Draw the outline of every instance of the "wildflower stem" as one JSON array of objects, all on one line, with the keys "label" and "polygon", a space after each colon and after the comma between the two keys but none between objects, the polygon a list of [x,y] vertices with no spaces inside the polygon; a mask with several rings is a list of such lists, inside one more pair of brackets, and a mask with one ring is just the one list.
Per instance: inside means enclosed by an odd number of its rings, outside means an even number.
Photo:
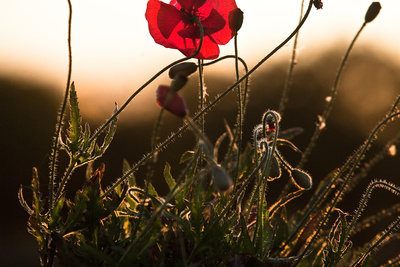
[{"label": "wildflower stem", "polygon": [[[327,184],[316,193],[314,197],[315,201],[310,202],[307,208],[303,213],[302,219],[298,222],[296,227],[293,231],[291,235],[286,242],[288,245],[293,239],[301,228],[305,225],[307,219],[321,204],[326,198],[328,193],[333,189],[338,179],[343,176],[345,172],[355,160],[357,156],[360,152],[362,148],[359,148],[347,161]],[[383,154],[387,154],[387,150],[391,145],[396,143],[400,137],[400,133],[388,143],[382,151],[382,152],[378,154],[372,159],[367,163],[365,168],[361,170],[359,174],[352,179],[352,183],[348,185],[345,189],[343,193],[347,193],[353,189],[356,185],[358,181],[376,161],[378,161],[380,157],[383,157]],[[400,95],[394,103],[387,116],[391,115],[395,112],[396,108],[400,101]]]},{"label": "wildflower stem", "polygon": [[338,87],[339,82],[346,63],[350,53],[354,45],[362,31],[366,25],[365,21],[356,34],[349,46],[341,63],[337,72],[330,96],[327,99],[325,108],[321,117],[320,117],[312,137],[307,148],[305,150],[297,167],[302,169],[308,158],[311,153],[311,151],[315,145],[322,131],[325,127],[326,121],[331,111],[333,103],[336,98]]},{"label": "wildflower stem", "polygon": [[[199,110],[203,110],[205,104],[205,100],[206,92],[204,86],[204,82],[203,61],[202,59],[198,59],[198,63],[199,79]],[[204,118],[204,114],[203,114],[200,119],[200,128],[203,133],[204,131],[204,125],[205,121]]]},{"label": "wildflower stem", "polygon": [[169,64],[162,69],[154,75],[140,87],[134,92],[116,112],[101,126],[100,127],[97,132],[93,134],[93,136],[89,139],[89,143],[93,141],[118,115],[122,112],[137,95],[151,83],[158,77],[167,70],[176,65],[180,63],[188,60],[198,55],[203,44],[204,30],[202,25],[198,19],[194,17],[193,19],[195,20],[196,24],[198,24],[200,31],[200,40],[198,49],[192,55],[188,57],[182,58]]},{"label": "wildflower stem", "polygon": [[[382,129],[387,123],[400,116],[400,111],[387,116],[376,126],[372,132],[369,137],[363,145],[357,152],[354,156],[355,157],[354,162],[350,159],[352,166],[345,178],[343,183],[339,190],[336,194],[334,199],[330,205],[322,220],[313,236],[302,253],[300,257],[295,264],[296,265],[304,256],[314,242],[318,235],[321,229],[321,226],[325,224],[329,217],[332,211],[336,206],[343,194],[342,194],[345,189],[349,183],[352,177],[354,172],[365,153],[368,148],[373,140],[375,140],[378,131]],[[333,180],[336,181],[336,180],[342,172],[339,172]]]},{"label": "wildflower stem", "polygon": [[[381,187],[397,195],[400,195],[400,189],[397,187],[385,181],[373,181],[368,187],[356,212],[349,226],[345,235],[346,238],[345,243],[350,236],[352,229],[353,231],[356,221],[360,217],[361,213],[365,208],[368,199],[372,193],[373,190],[377,187]],[[400,221],[400,217],[398,217],[395,222],[393,222],[389,228],[364,252],[362,253],[352,265],[353,266],[357,266],[363,262],[370,252],[377,248],[393,230],[397,228]]]},{"label": "wildflower stem", "polygon": [[50,158],[51,159],[50,166],[49,196],[49,211],[51,211],[53,207],[54,203],[55,178],[56,174],[57,162],[59,146],[59,138],[64,123],[63,122],[69,94],[72,72],[72,49],[71,40],[72,18],[72,5],[70,0],[67,0],[69,10],[68,25],[68,35],[67,39],[68,53],[68,66],[66,87],[63,101],[60,113],[59,114],[55,134],[53,138],[52,150]]},{"label": "wildflower stem", "polygon": [[[298,31],[295,36],[292,51],[291,59],[287,76],[282,94],[281,100],[279,106],[278,112],[283,116],[283,113],[285,109],[288,98],[289,91],[294,67],[296,64],[297,58],[296,60],[297,54],[297,49],[298,39],[300,31]],[[300,23],[303,16],[304,8],[304,0],[302,0],[301,5],[299,23]]]},{"label": "wildflower stem", "polygon": [[[242,94],[241,85],[240,82],[237,86],[238,94],[238,109],[239,107],[237,125],[236,129],[237,141],[238,150],[237,153],[237,171],[239,168],[239,164],[240,152],[242,136],[243,116],[244,108],[244,103],[242,100]],[[239,66],[238,55],[237,34],[236,32],[234,39],[235,61],[235,67],[236,81],[240,80],[239,79]],[[236,182],[238,178],[239,172],[236,173],[238,174],[234,176],[234,186],[236,186]],[[235,139],[231,141],[235,144]]]}]

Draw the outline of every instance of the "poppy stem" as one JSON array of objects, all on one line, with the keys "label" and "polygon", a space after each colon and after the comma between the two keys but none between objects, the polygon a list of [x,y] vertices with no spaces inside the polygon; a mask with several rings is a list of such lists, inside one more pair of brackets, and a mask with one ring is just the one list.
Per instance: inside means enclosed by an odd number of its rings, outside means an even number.
[{"label": "poppy stem", "polygon": [[329,117],[333,102],[335,101],[338,89],[338,86],[341,75],[350,53],[362,31],[366,27],[366,23],[364,22],[354,37],[349,46],[340,65],[335,78],[334,84],[332,88],[330,96],[327,99],[325,108],[322,115],[320,117],[312,137],[307,147],[304,152],[300,161],[298,164],[298,167],[301,168],[303,167],[308,159],[308,157],[311,153],[311,151],[314,147],[323,129],[328,117]]},{"label": "poppy stem", "polygon": [[196,18],[194,18],[195,22],[199,27],[200,31],[200,40],[198,49],[190,56],[188,57],[182,58],[169,64],[162,69],[154,75],[140,87],[134,92],[116,112],[102,125],[99,128],[93,135],[89,140],[89,142],[93,142],[112,121],[120,114],[137,95],[145,88],[163,73],[175,65],[176,65],[183,62],[195,57],[198,55],[201,49],[203,43],[204,33],[204,29],[200,21]]},{"label": "poppy stem", "polygon": [[[288,72],[281,98],[278,110],[279,113],[282,117],[286,106],[286,104],[288,100],[288,96],[292,79],[293,71],[295,64],[296,66],[297,59],[296,61],[297,53],[297,49],[298,39],[300,31],[298,31],[295,36],[293,45],[291,58]],[[305,0],[302,0],[301,5],[299,23],[301,22],[303,16],[304,10],[304,4]]]}]

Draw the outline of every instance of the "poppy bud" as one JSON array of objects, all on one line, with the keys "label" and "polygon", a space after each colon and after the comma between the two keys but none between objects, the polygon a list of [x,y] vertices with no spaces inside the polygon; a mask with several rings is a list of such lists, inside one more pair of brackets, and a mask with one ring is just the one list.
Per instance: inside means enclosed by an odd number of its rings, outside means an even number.
[{"label": "poppy bud", "polygon": [[322,1],[320,0],[314,0],[314,2],[313,3],[316,9],[322,9],[323,5]]},{"label": "poppy bud", "polygon": [[365,18],[365,23],[368,23],[372,21],[376,18],[379,13],[381,8],[381,4],[378,2],[373,2],[369,7],[366,13]]},{"label": "poppy bud", "polygon": [[215,163],[213,163],[211,169],[213,176],[214,185],[215,185],[218,190],[223,192],[226,191],[231,188],[231,187],[233,183],[231,178],[227,173],[224,168],[223,168],[219,165]]},{"label": "poppy bud", "polygon": [[236,33],[241,28],[243,21],[243,12],[238,8],[236,8],[229,13],[229,26],[232,31]]},{"label": "poppy bud", "polygon": [[272,178],[276,179],[280,177],[281,175],[281,170],[280,165],[278,161],[274,155],[272,158],[271,166],[269,174],[269,177]]},{"label": "poppy bud", "polygon": [[170,112],[175,115],[182,118],[186,116],[187,112],[187,110],[185,102],[183,98],[178,94],[174,92],[171,92],[171,87],[163,85],[160,85],[157,90],[156,92],[156,96],[157,102],[159,106],[163,107]]},{"label": "poppy bud", "polygon": [[185,62],[176,65],[169,69],[169,77],[172,79],[174,79],[176,75],[186,76],[186,77],[192,74],[197,70],[197,66],[195,63],[191,62]]},{"label": "poppy bud", "polygon": [[170,86],[173,91],[176,92],[183,88],[185,84],[186,84],[188,79],[187,76],[179,75],[180,74],[176,75],[175,76],[172,82],[171,81],[171,86]]},{"label": "poppy bud", "polygon": [[303,171],[298,169],[295,169],[291,170],[291,176],[292,180],[296,186],[297,187],[300,189],[307,190],[311,189],[312,185],[312,179],[310,175]]}]

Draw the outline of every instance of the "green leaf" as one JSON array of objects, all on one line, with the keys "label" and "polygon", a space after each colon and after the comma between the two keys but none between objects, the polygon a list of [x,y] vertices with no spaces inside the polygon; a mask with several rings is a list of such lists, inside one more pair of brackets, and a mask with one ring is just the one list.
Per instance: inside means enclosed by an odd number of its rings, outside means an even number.
[{"label": "green leaf", "polygon": [[179,164],[183,163],[191,159],[195,153],[194,151],[186,151],[181,157]]},{"label": "green leaf", "polygon": [[[96,157],[102,155],[106,150],[110,144],[113,139],[115,133],[117,128],[117,116],[115,116],[115,117],[110,124],[107,130],[106,135],[103,142],[102,146],[99,149],[99,153],[101,154],[96,153]],[[114,116],[117,112],[118,110],[116,102],[114,112],[112,116]]]},{"label": "green leaf", "polygon": [[59,223],[61,219],[61,212],[64,206],[65,202],[65,194],[61,195],[57,202],[51,211],[51,216],[49,220],[49,228],[52,229],[52,228],[57,226]]},{"label": "green leaf", "polygon": [[38,173],[36,168],[33,168],[32,175],[32,188],[33,194],[32,207],[37,218],[39,219],[40,213],[42,210],[43,204],[41,198],[40,187],[39,182]]},{"label": "green leaf", "polygon": [[176,182],[175,181],[171,174],[171,167],[169,163],[167,162],[165,165],[164,171],[164,175],[166,182],[169,187],[169,188],[172,192],[172,189],[176,186]]},{"label": "green leaf", "polygon": [[77,93],[75,89],[74,83],[72,83],[71,86],[69,102],[70,104],[70,119],[69,136],[70,148],[73,154],[78,150],[81,135],[82,129],[82,120],[80,112],[78,100]]},{"label": "green leaf", "polygon": [[255,248],[254,248],[249,234],[248,231],[245,218],[244,217],[241,213],[240,215],[241,229],[242,229],[241,233],[239,237],[239,246],[241,250],[239,251],[242,253],[246,253],[255,254]]},{"label": "green leaf", "polygon": [[21,205],[29,215],[32,215],[34,211],[31,209],[25,200],[23,196],[23,192],[22,185],[21,185],[19,190],[18,193],[18,198]]},{"label": "green leaf", "polygon": [[[132,170],[130,169],[132,168],[129,163],[125,158],[123,161],[123,169],[122,169],[124,174]],[[136,184],[135,177],[133,173],[129,175],[127,179],[128,179],[129,185],[129,187],[134,187]]]},{"label": "green leaf", "polygon": [[146,181],[146,184],[148,188],[148,194],[155,197],[158,197],[158,194],[155,188],[151,183]]}]

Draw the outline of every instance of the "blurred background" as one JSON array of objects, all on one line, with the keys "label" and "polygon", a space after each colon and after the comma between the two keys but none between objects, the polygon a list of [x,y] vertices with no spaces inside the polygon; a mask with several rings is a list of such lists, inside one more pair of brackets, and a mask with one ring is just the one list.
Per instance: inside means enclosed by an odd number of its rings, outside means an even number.
[{"label": "blurred background", "polygon": [[[67,33],[68,6],[66,1],[41,0],[37,1],[20,0],[0,2],[0,157],[1,185],[0,266],[39,266],[36,241],[26,231],[27,213],[18,205],[17,192],[20,186],[30,186],[32,167],[37,166],[44,190],[47,186],[48,160],[57,114],[64,93],[68,64]],[[144,16],[147,0],[97,1],[72,1],[73,9],[72,38],[73,59],[72,78],[76,86],[84,122],[89,122],[93,131],[113,112],[115,101],[120,105],[140,86],[165,65],[182,57],[179,51],[167,49],[154,43],[148,31]],[[383,0],[380,15],[364,29],[350,57],[341,80],[337,101],[327,126],[306,167],[316,182],[343,163],[363,142],[377,122],[382,119],[400,92],[400,21],[397,14],[400,7],[399,1]],[[297,60],[288,105],[282,120],[282,128],[303,127],[305,132],[292,141],[301,149],[305,148],[332,87],[337,69],[349,44],[361,25],[370,2],[361,0],[324,1],[323,10],[313,9],[300,34]],[[244,22],[238,38],[239,52],[250,68],[289,35],[298,22],[301,1],[236,0],[237,4],[244,13]],[[105,186],[120,176],[123,158],[134,164],[148,151],[151,131],[160,110],[155,101],[155,90],[159,84],[169,84],[165,73],[141,93],[120,116],[116,136],[105,156],[94,164],[106,162]],[[277,109],[284,85],[293,43],[291,41],[251,76],[248,108],[244,129],[244,139],[250,140],[251,132],[266,109]],[[224,132],[224,119],[233,127],[236,116],[236,94],[231,93],[206,115],[206,127],[211,138],[214,142]],[[233,61],[227,61],[205,68],[205,80],[210,100],[231,85],[235,79]],[[400,185],[398,156],[386,158],[382,164],[374,168],[359,192],[354,192],[354,198],[343,201],[343,210],[352,212],[370,179],[381,178]],[[179,173],[178,161],[180,153],[192,148],[194,137],[187,131],[180,140],[160,154],[159,167],[160,171],[167,160],[176,168],[174,172]],[[198,77],[194,74],[182,93],[192,114],[196,111]],[[365,213],[373,214],[372,210],[387,207],[384,203],[399,201],[385,192],[375,192]],[[182,121],[166,113],[162,131],[162,140],[181,125]],[[373,155],[399,129],[390,125],[383,133],[368,155]],[[70,191],[82,186],[83,176],[77,172]],[[284,154],[293,165],[300,158],[296,153],[284,150]],[[233,54],[233,41],[221,48],[221,55]],[[161,182],[158,186],[160,193],[166,193],[164,186]],[[279,189],[285,181],[275,183]],[[388,222],[374,232],[383,230]],[[363,236],[365,242],[373,236]],[[29,191],[25,190],[29,202]],[[140,169],[137,175],[140,181]]]}]

